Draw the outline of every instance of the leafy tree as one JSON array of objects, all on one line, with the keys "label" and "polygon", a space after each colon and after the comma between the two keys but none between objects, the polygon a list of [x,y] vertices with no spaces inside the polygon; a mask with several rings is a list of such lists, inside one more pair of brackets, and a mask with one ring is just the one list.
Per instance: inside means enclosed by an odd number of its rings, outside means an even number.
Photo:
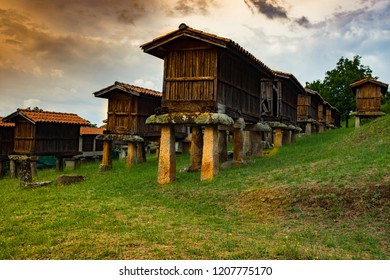
[{"label": "leafy tree", "polygon": [[387,113],[385,114],[390,114],[390,91],[386,91],[388,92],[382,96],[382,102],[381,111]]},{"label": "leafy tree", "polygon": [[318,91],[324,98],[326,100],[339,109],[342,119],[346,121],[346,125],[348,128],[348,121],[350,112],[355,110],[356,104],[354,95],[349,85],[366,77],[372,77],[372,71],[369,66],[365,66],[361,64],[361,56],[357,55],[351,60],[347,58],[341,57],[337,64],[335,69],[326,72],[326,75],[324,81],[317,80],[310,83],[306,83],[306,86],[311,89]]}]

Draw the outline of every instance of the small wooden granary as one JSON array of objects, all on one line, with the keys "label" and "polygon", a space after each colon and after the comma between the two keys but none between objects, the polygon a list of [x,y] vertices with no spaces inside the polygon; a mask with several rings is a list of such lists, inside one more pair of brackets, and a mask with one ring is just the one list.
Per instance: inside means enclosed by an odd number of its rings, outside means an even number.
[{"label": "small wooden granary", "polygon": [[161,107],[161,101],[162,93],[156,91],[119,82],[115,82],[114,84],[93,93],[95,97],[108,99],[107,123],[105,133],[106,134],[140,135],[140,137],[152,139],[158,139],[160,135],[160,129],[158,126],[148,125],[145,124],[146,118],[155,113],[156,110]]},{"label": "small wooden granary", "polygon": [[358,127],[360,126],[360,118],[368,118],[382,116],[386,114],[380,111],[382,94],[386,93],[388,89],[388,84],[378,81],[371,77],[367,77],[352,84],[350,86],[352,90],[355,95],[356,101],[356,111],[354,114],[356,119],[355,126]]},{"label": "small wooden granary", "polygon": [[[155,114],[156,111],[161,110],[161,103],[162,93],[160,92],[120,82],[115,82],[114,84],[93,93],[96,97],[108,99],[107,125],[103,135],[98,136],[98,139],[103,141],[103,155],[102,164],[100,167],[100,171],[111,169],[112,165],[111,150],[113,141],[119,141],[128,143],[128,157],[127,164],[129,168],[134,162],[142,162],[146,160],[145,153],[145,145],[154,141],[159,141],[160,137],[160,126],[156,125],[146,125],[146,119],[151,115]],[[178,126],[175,133],[176,139],[184,139],[186,135],[186,131],[184,126]]]},{"label": "small wooden granary", "polygon": [[177,30],[157,38],[152,41],[141,46],[143,51],[164,60],[164,72],[162,104],[162,111],[167,113],[182,112],[195,113],[204,112],[225,114],[234,119],[241,117],[247,122],[255,123],[259,121],[260,109],[260,97],[259,92],[262,82],[274,79],[274,74],[272,70],[232,40],[190,28],[182,23]]},{"label": "small wooden granary", "polygon": [[17,111],[4,118],[3,121],[15,123],[14,146],[13,154],[38,156],[41,155],[50,155],[60,157],[70,157],[79,154],[79,144],[80,126],[90,124],[88,121],[75,114],[67,113],[51,112],[39,110],[34,110],[18,109]]},{"label": "small wooden granary", "polygon": [[316,133],[320,131],[320,126],[325,126],[326,112],[324,112],[324,103],[325,101],[320,94],[316,91],[312,90],[308,88],[305,88],[305,94],[300,94],[298,97],[298,102],[297,106],[298,114],[298,123],[299,127],[303,130],[303,132],[307,134]]},{"label": "small wooden granary", "polygon": [[275,121],[290,125],[297,125],[297,110],[298,94],[305,94],[305,90],[293,74],[278,71],[274,71],[275,75],[274,81],[262,82],[260,108],[261,119],[265,121]]},{"label": "small wooden granary", "polygon": [[8,156],[12,153],[13,149],[14,137],[14,130],[15,124],[10,122],[4,122],[2,121],[3,117],[0,117],[0,177],[4,176],[5,172],[5,162],[9,161],[9,160]]}]

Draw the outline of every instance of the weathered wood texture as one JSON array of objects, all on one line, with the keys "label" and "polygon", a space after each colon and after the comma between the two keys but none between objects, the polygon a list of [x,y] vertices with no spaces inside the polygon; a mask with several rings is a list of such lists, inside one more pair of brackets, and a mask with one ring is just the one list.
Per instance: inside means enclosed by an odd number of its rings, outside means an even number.
[{"label": "weathered wood texture", "polygon": [[350,85],[352,90],[355,95],[356,99],[356,103],[357,113],[372,112],[379,112],[381,104],[381,98],[382,94],[386,93],[388,89],[388,84],[381,82],[370,77],[367,77],[356,82]]},{"label": "weathered wood texture", "polygon": [[[161,93],[127,84],[116,82],[115,84],[94,93],[95,97],[99,97],[108,99],[107,126],[104,134],[110,134],[133,135],[138,135],[147,140],[157,140],[160,136],[160,126],[156,125],[145,125],[146,120],[149,116],[154,114],[161,109]],[[185,136],[185,128],[182,126],[176,129],[178,138]]]},{"label": "weathered wood texture", "polygon": [[160,102],[159,98],[155,98],[144,96],[143,97],[116,92],[110,96],[108,103],[108,111],[107,128],[106,133],[119,134],[136,134],[142,136],[159,136],[159,128],[153,125],[147,126],[145,123],[147,116],[154,114],[155,109],[160,106]]},{"label": "weathered wood texture", "polygon": [[307,94],[299,94],[298,98],[297,107],[297,113],[298,117],[304,119],[308,118],[309,114],[310,98],[311,97]]},{"label": "weathered wood texture", "polygon": [[231,40],[206,33],[182,25],[179,29],[142,46],[145,52],[164,59],[164,79],[162,103],[163,110],[169,112],[187,112],[191,113],[200,112],[224,113],[233,118],[241,116],[247,121],[258,121],[260,112],[259,106],[260,98],[259,92],[262,79],[272,79],[274,75],[271,70]]},{"label": "weathered wood texture", "polygon": [[0,162],[3,161],[8,161],[8,156],[11,152],[13,150],[14,142],[14,124],[12,123],[4,123],[2,122],[2,118],[0,116]]},{"label": "weathered wood texture", "polygon": [[14,142],[14,146],[13,153],[23,155],[50,155],[62,157],[67,156],[71,156],[79,154],[79,147],[80,125],[87,125],[90,123],[74,114],[70,114],[51,112],[23,110],[19,110],[5,118],[7,121],[11,121],[15,123]]},{"label": "weathered wood texture", "polygon": [[16,124],[15,137],[14,153],[17,154],[46,155],[76,155],[79,151],[79,126],[70,125],[40,124],[35,125],[27,121],[22,121],[22,120]]},{"label": "weathered wood texture", "polygon": [[368,83],[370,84],[365,84],[356,89],[356,107],[358,112],[375,112],[380,111],[381,103],[381,91],[380,87],[379,87],[374,84],[372,84]]},{"label": "weathered wood texture", "polygon": [[293,75],[289,73],[274,71],[276,76],[274,81],[262,81],[261,88],[261,96],[260,107],[261,119],[265,121],[278,121],[286,124],[297,125],[297,112],[298,96],[305,93],[304,89]]}]

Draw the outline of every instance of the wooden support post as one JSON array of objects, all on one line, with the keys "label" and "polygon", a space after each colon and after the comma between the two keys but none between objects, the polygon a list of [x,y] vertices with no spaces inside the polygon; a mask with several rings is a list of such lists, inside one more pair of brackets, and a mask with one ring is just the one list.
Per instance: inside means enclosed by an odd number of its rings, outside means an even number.
[{"label": "wooden support post", "polygon": [[217,126],[213,125],[206,125],[204,130],[203,149],[202,161],[201,172],[201,180],[211,180],[214,176],[218,174],[219,168],[219,156],[218,151],[219,153],[218,145],[219,141],[218,140],[218,130]]},{"label": "wooden support post", "polygon": [[103,142],[103,149],[102,158],[102,162],[99,168],[99,171],[104,171],[108,170],[112,168],[112,141],[107,141],[107,140]]},{"label": "wooden support post", "polygon": [[193,126],[192,128],[191,141],[190,156],[191,154],[191,164],[188,170],[189,171],[196,171],[201,169],[202,159],[203,141],[203,137],[202,130],[201,126]]},{"label": "wooden support post", "polygon": [[126,164],[127,168],[130,168],[136,163],[137,153],[136,143],[134,142],[128,142],[128,152]]},{"label": "wooden support post", "polygon": [[283,135],[282,128],[278,127],[276,127],[274,131],[274,138],[273,145],[274,143],[274,148],[278,148],[282,146],[282,139]]},{"label": "wooden support post", "polygon": [[219,130],[218,133],[219,133],[218,138],[218,142],[219,142],[218,146],[219,150],[219,161],[222,162],[226,161],[228,160],[227,145],[227,131],[225,130]]},{"label": "wooden support post", "polygon": [[166,184],[171,182],[175,180],[176,174],[176,163],[175,146],[175,142],[174,127],[170,125],[163,125],[161,128],[160,149],[159,154],[158,177],[158,184]]}]

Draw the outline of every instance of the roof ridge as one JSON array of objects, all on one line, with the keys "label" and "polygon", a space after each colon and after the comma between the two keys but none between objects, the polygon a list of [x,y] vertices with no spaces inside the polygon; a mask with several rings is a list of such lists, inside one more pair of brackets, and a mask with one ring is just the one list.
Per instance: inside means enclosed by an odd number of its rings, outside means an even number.
[{"label": "roof ridge", "polygon": [[145,46],[158,41],[159,40],[167,36],[169,36],[176,33],[189,31],[202,35],[218,40],[223,41],[229,45],[231,47],[235,49],[254,62],[254,63],[263,68],[270,74],[274,76],[274,71],[259,59],[247,50],[245,49],[239,44],[233,40],[229,38],[219,36],[211,33],[205,32],[201,30],[195,29],[188,26],[184,23],[181,24],[180,24],[178,29],[167,33],[157,37],[147,43],[141,45],[140,47],[145,50]]}]

